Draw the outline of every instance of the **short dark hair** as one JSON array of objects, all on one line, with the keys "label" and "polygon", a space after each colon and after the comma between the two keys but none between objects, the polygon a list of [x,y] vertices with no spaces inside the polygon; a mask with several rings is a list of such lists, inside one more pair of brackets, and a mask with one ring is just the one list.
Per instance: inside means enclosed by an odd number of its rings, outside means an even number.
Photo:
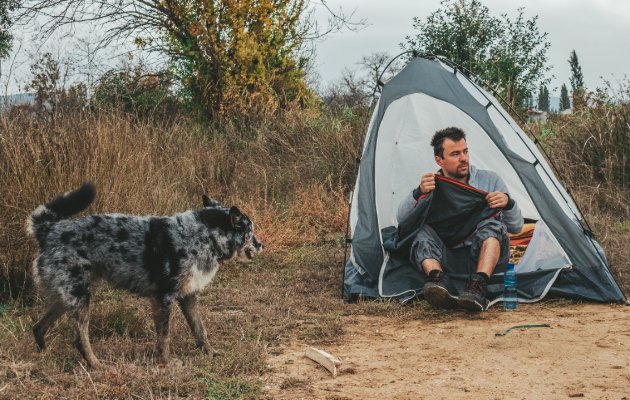
[{"label": "short dark hair", "polygon": [[463,130],[459,128],[455,127],[450,127],[437,131],[434,135],[431,140],[431,145],[434,149],[434,155],[444,159],[444,154],[443,143],[446,138],[450,139],[457,142],[463,139],[465,140],[466,136]]}]

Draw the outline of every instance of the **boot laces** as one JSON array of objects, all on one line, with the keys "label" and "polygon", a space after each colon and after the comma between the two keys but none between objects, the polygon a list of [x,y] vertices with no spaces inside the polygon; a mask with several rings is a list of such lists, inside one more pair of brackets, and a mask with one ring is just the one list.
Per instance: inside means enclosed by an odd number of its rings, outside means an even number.
[{"label": "boot laces", "polygon": [[477,278],[473,280],[469,280],[466,285],[466,292],[474,294],[479,293],[480,293],[485,296],[485,291],[483,287],[483,278],[479,277],[477,277]]},{"label": "boot laces", "polygon": [[433,277],[429,276],[429,282],[432,282],[439,283],[444,281],[444,277],[442,272],[440,272],[434,276]]}]

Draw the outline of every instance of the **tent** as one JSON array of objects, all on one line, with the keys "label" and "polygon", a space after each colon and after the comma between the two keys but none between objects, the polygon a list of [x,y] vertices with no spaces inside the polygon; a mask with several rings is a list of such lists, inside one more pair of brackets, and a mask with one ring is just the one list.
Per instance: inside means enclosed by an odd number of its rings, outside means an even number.
[{"label": "tent", "polygon": [[[397,227],[396,212],[400,201],[418,185],[423,174],[437,170],[429,140],[436,131],[453,125],[465,131],[470,152],[470,163],[480,169],[491,170],[499,174],[507,185],[511,196],[518,204],[527,222],[535,222],[534,235],[522,259],[517,265],[519,302],[536,302],[550,294],[600,301],[623,301],[625,297],[609,271],[606,257],[568,193],[560,183],[537,146],[502,107],[498,100],[476,84],[453,63],[441,57],[413,58],[403,70],[382,86],[382,92],[371,118],[358,162],[358,172],[351,200],[349,223],[351,238],[350,256],[344,268],[343,293],[351,300],[361,296],[369,298],[392,298],[403,302],[421,295],[424,282],[407,257],[393,256],[382,247],[389,233]],[[492,305],[502,300],[503,276],[493,273],[488,288],[488,297]],[[468,276],[452,276],[459,289],[463,289]]]}]

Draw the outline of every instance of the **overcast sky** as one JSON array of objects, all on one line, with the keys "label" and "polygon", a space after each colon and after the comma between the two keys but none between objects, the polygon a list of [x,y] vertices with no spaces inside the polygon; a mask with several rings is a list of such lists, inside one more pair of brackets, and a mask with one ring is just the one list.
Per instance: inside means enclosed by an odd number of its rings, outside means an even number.
[{"label": "overcast sky", "polygon": [[[483,4],[489,8],[491,15],[498,17],[504,12],[514,20],[518,8],[525,6],[525,18],[539,16],[538,25],[540,32],[547,32],[551,46],[548,51],[549,63],[553,67],[549,74],[556,76],[549,88],[558,88],[552,95],[559,96],[559,87],[565,82],[569,88],[570,67],[567,61],[571,50],[575,49],[581,66],[587,88],[592,89],[603,84],[602,78],[614,81],[630,74],[630,0],[482,0]],[[324,83],[338,77],[343,66],[355,67],[362,56],[374,51],[386,51],[394,55],[401,53],[399,45],[407,36],[418,33],[413,28],[413,17],[419,17],[424,20],[431,13],[440,8],[440,0],[327,0],[332,8],[342,6],[345,13],[356,9],[355,18],[366,18],[370,25],[358,33],[345,31],[336,35],[317,45],[317,64]],[[322,11],[319,16],[325,18]]]}]

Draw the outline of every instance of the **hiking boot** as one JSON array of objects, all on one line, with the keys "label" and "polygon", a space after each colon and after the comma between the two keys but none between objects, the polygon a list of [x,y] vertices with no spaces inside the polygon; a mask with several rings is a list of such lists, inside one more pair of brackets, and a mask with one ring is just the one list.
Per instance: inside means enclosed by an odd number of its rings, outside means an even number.
[{"label": "hiking boot", "polygon": [[441,271],[436,274],[436,275],[425,278],[425,284],[423,288],[424,296],[428,303],[437,308],[457,308],[457,292],[450,281],[450,279]]},{"label": "hiking boot", "polygon": [[474,311],[484,311],[488,308],[489,302],[486,298],[487,288],[487,282],[480,276],[473,274],[466,285],[465,291],[459,298],[457,303],[460,308],[462,308]]}]

